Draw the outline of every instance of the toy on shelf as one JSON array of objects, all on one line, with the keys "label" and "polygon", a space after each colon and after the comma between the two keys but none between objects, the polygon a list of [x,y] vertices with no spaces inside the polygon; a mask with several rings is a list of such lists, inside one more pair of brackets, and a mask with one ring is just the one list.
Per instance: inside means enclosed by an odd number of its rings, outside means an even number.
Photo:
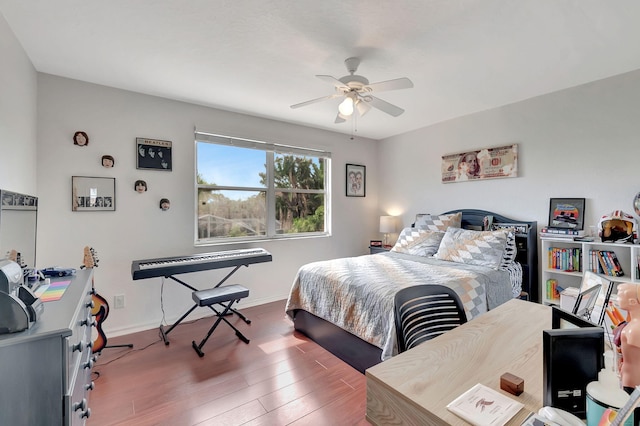
[{"label": "toy on shelf", "polygon": [[602,216],[598,224],[599,234],[600,237],[603,242],[608,241],[626,243],[636,243],[638,238],[637,231],[637,222],[634,217],[620,210],[616,210],[608,214]]}]

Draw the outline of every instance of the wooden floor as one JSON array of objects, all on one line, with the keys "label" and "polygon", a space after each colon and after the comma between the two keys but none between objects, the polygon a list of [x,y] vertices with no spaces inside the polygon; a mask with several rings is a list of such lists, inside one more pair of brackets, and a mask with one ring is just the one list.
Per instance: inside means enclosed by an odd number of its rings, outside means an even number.
[{"label": "wooden floor", "polygon": [[239,340],[231,328],[222,322],[202,349],[206,356],[200,359],[191,345],[192,339],[199,343],[214,321],[206,319],[181,324],[169,334],[170,344],[166,347],[159,337],[158,329],[108,339],[108,344],[134,343],[134,349],[110,348],[104,349],[93,369],[94,390],[90,392],[89,406],[92,411],[87,426],[112,425],[315,425],[370,425],[365,419],[366,397],[365,376],[294,330],[291,322],[284,314],[284,300],[242,310],[252,322],[249,326],[235,316],[229,318],[251,341],[248,345]]}]

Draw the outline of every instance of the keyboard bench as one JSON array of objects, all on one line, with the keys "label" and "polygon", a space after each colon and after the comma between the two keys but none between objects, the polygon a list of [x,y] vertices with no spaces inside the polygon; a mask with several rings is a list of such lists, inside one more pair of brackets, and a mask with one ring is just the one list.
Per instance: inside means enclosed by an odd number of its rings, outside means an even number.
[{"label": "keyboard bench", "polygon": [[193,300],[200,306],[208,306],[222,302],[225,302],[233,300],[238,300],[249,296],[249,289],[237,284],[231,285],[197,291],[193,292],[192,295]]},{"label": "keyboard bench", "polygon": [[[247,288],[237,284],[232,285],[222,286],[193,292],[192,297],[195,303],[191,311],[197,307],[209,307],[215,312],[216,320],[202,341],[198,344],[194,341],[192,341],[193,348],[200,357],[204,356],[202,348],[222,320],[233,329],[239,339],[248,344],[249,340],[232,324],[224,317],[232,311],[238,313],[231,306],[244,298],[248,297],[249,291]],[[225,308],[219,313],[213,306],[218,304]],[[240,317],[248,324],[251,322],[242,316]]]}]

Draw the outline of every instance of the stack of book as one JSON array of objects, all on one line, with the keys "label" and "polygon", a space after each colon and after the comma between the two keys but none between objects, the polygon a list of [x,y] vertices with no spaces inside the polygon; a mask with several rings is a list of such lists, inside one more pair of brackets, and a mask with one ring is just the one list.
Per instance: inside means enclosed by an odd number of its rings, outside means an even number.
[{"label": "stack of book", "polygon": [[556,247],[548,247],[548,269],[555,269],[568,272],[582,272],[582,249],[577,247],[568,248]]},{"label": "stack of book", "polygon": [[558,281],[555,279],[548,279],[546,283],[546,299],[549,300],[558,301],[560,298],[560,294],[563,289],[563,288],[558,285]]},{"label": "stack of book", "polygon": [[585,235],[584,230],[579,230],[564,228],[557,228],[543,227],[540,231],[540,238],[563,238],[572,239],[576,237],[584,237]]},{"label": "stack of book", "polygon": [[614,251],[600,250],[589,250],[590,265],[589,269],[593,272],[617,277],[624,276],[624,272]]}]

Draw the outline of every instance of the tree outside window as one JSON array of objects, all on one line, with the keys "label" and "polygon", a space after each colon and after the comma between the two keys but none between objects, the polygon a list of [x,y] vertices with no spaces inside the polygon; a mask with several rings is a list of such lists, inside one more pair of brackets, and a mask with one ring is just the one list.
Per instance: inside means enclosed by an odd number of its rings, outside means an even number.
[{"label": "tree outside window", "polygon": [[[327,198],[326,186],[329,158],[325,155],[311,155],[299,147],[293,154],[288,146],[286,150],[270,144],[226,138],[220,143],[197,140],[197,180],[196,184],[198,196],[196,245],[231,239],[256,239],[298,237],[302,235],[324,235],[329,233],[326,224]],[[234,141],[232,147],[228,140]]]}]

